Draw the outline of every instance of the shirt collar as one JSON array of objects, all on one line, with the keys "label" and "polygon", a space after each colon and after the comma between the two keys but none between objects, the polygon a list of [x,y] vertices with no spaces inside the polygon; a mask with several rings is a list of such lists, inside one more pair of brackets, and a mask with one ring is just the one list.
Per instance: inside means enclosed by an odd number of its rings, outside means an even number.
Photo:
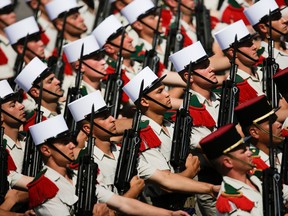
[{"label": "shirt collar", "polygon": [[[205,104],[210,106],[210,105],[207,99],[199,93],[195,91],[190,89],[190,92],[194,95],[196,95],[198,100],[201,104]],[[212,103],[216,101],[218,96],[213,92],[209,93],[211,94],[211,99]]]},{"label": "shirt collar", "polygon": [[43,112],[43,116],[48,117],[46,118],[50,118],[50,117],[58,115],[57,113],[53,112],[52,112],[46,108],[42,106],[41,107],[41,111]]},{"label": "shirt collar", "polygon": [[17,146],[15,142],[8,136],[5,134],[4,134],[3,138],[7,140],[7,142],[6,146],[11,150],[15,149],[13,148],[22,149],[22,147],[21,146]]},{"label": "shirt collar", "polygon": [[[104,158],[105,157],[111,158],[111,157],[105,154],[101,149],[96,146],[94,146],[94,151],[93,149],[94,153],[94,156],[98,159],[102,161]],[[115,145],[116,144],[112,144],[111,142],[110,147],[111,145],[111,151],[113,155],[116,150],[117,152],[117,149]]]},{"label": "shirt collar", "polygon": [[244,70],[238,69],[237,72],[237,74],[245,80],[249,79],[249,78],[253,80],[254,81],[258,81],[259,83],[259,79],[257,77],[253,76],[252,76],[246,72],[242,71]]}]

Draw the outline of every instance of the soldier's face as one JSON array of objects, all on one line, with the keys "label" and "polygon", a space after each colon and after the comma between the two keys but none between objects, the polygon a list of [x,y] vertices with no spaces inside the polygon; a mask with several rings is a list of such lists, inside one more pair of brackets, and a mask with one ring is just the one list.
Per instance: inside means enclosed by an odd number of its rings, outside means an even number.
[{"label": "soldier's face", "polygon": [[27,48],[25,54],[25,55],[29,60],[29,61],[33,59],[37,55],[38,58],[43,59],[45,58],[44,48],[45,48],[44,44],[41,39],[40,36],[40,35],[29,41],[27,43]]},{"label": "soldier's face", "polygon": [[[14,99],[2,104],[2,110],[6,112],[23,122],[25,122],[26,121],[24,109],[24,105],[16,100],[17,99]],[[2,114],[4,123],[12,127],[18,127],[20,123],[16,120],[12,118],[8,115],[3,112]]]},{"label": "soldier's face", "polygon": [[[143,28],[142,31],[145,35],[149,35],[149,36],[153,37],[155,33],[153,29],[155,29],[156,30],[157,29],[158,31],[162,33],[162,21],[161,18],[158,15],[154,15],[154,14],[149,15],[145,17],[142,19],[143,22],[146,23],[148,26],[142,24],[142,27]],[[159,26],[158,29],[157,28],[158,21],[160,19],[160,23],[159,23]],[[150,26],[151,28],[147,27]],[[153,28],[153,29],[150,29]]]},{"label": "soldier's face", "polygon": [[[95,57],[90,59],[84,60],[85,63],[94,69],[106,75],[107,73],[105,69],[105,66],[106,62],[104,58],[100,58]],[[94,71],[90,68],[85,65],[81,65],[84,67],[84,76],[88,77],[91,80],[97,79],[102,79],[104,76],[99,73],[98,73]],[[83,78],[84,80],[84,77]]]},{"label": "soldier's face", "polygon": [[[247,58],[246,56],[239,52],[237,52],[237,58],[245,65],[249,66],[249,67],[254,65],[255,63],[259,58],[259,56],[257,54],[257,46],[255,45],[253,40],[251,39],[252,40],[248,40],[245,42],[241,43],[241,45],[238,49],[242,52],[247,55],[252,59]],[[254,59],[255,61],[251,60]]]},{"label": "soldier's face", "polygon": [[[66,21],[65,32],[67,32],[67,34],[74,36],[78,36],[86,32],[87,31],[87,27],[84,22],[84,20],[80,14],[79,11],[68,16]],[[62,29],[63,21],[63,19],[61,23],[60,21],[60,25],[57,26],[61,29]]]},{"label": "soldier's face", "polygon": [[[73,151],[75,147],[75,144],[72,142],[63,143],[61,142],[56,142],[52,144],[57,148],[65,155],[70,159],[73,160],[75,160],[74,153]],[[68,163],[70,163],[71,162],[64,157],[58,152],[56,151],[52,148],[50,148],[51,154],[51,155],[56,163],[57,163],[57,165],[62,167],[66,167]]]},{"label": "soldier's face", "polygon": [[[133,41],[133,40],[126,32],[124,36],[123,47],[124,49],[122,51],[122,56],[125,58],[129,58],[131,54],[131,52],[134,52],[136,50],[132,43]],[[119,46],[121,45],[121,37],[122,37],[120,34],[119,36],[112,40],[111,42],[116,45]],[[114,45],[114,47],[117,53],[119,52],[119,47],[115,47]]]},{"label": "soldier's face", "polygon": [[[56,94],[56,95],[53,95],[48,92],[44,91],[42,93],[42,99],[46,101],[47,102],[53,102],[58,101],[59,97],[63,95],[63,90],[61,89],[60,82],[55,76],[54,74],[51,74],[43,80],[43,89],[45,89],[51,92]],[[57,94],[58,96],[56,96]]]},{"label": "soldier's face", "polygon": [[[94,123],[100,126],[106,130],[114,134],[118,133],[117,132],[116,129],[115,118],[114,118],[110,115],[104,114],[104,115],[96,117],[94,120]],[[106,141],[110,140],[111,134],[109,134],[100,128],[95,125],[94,124],[93,130],[93,134],[98,138],[104,141]]]},{"label": "soldier's face", "polygon": [[[146,95],[167,107],[172,108],[171,100],[170,95],[165,89],[165,86],[162,84],[158,84],[158,86],[153,90]],[[168,109],[166,109],[153,101],[154,100],[149,100],[149,98],[147,98],[149,105],[149,109],[157,113],[159,112],[159,114],[166,111]]]},{"label": "soldier's face", "polygon": [[239,173],[244,174],[245,174],[250,170],[251,170],[253,165],[252,160],[252,153],[249,149],[248,147],[243,146],[243,148],[239,148],[236,150],[228,153],[228,155],[230,155],[233,157],[230,157],[231,163],[233,167],[233,169]]}]

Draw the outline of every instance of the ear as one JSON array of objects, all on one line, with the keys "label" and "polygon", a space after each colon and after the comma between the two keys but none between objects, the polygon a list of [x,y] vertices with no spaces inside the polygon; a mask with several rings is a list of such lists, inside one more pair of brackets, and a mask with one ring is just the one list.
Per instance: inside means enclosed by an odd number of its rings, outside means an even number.
[{"label": "ear", "polygon": [[231,158],[227,156],[223,157],[223,164],[226,168],[231,169],[229,168],[233,168],[233,164]]},{"label": "ear", "polygon": [[83,131],[87,134],[91,133],[90,132],[90,124],[88,123],[84,123],[82,127]]},{"label": "ear", "polygon": [[252,125],[249,129],[249,132],[252,137],[256,139],[259,139],[259,129],[256,127]]},{"label": "ear", "polygon": [[34,9],[36,9],[38,5],[38,1],[36,0],[31,0],[30,2],[30,6]]},{"label": "ear", "polygon": [[35,87],[32,87],[29,92],[30,92],[31,96],[34,98],[38,98],[39,96],[39,89]]},{"label": "ear", "polygon": [[141,31],[143,28],[143,24],[141,22],[137,21],[135,21],[132,25],[133,28],[137,31]]},{"label": "ear", "polygon": [[63,20],[58,18],[54,21],[55,26],[59,32],[60,30],[61,32],[63,25]]},{"label": "ear", "polygon": [[149,107],[149,102],[146,98],[142,97],[140,103],[142,107]]},{"label": "ear", "polygon": [[48,145],[44,144],[42,146],[41,144],[39,151],[40,149],[41,154],[45,156],[46,157],[50,157],[51,153],[50,147]]},{"label": "ear", "polygon": [[105,52],[106,52],[111,55],[112,54],[116,53],[115,52],[115,50],[114,46],[110,45],[112,44],[106,43],[104,46]]},{"label": "ear", "polygon": [[23,45],[22,44],[18,44],[14,47],[16,48],[16,52],[19,54],[22,54],[23,52]]},{"label": "ear", "polygon": [[268,28],[265,24],[261,23],[259,23],[258,26],[259,30],[264,33],[267,33],[268,32]]}]

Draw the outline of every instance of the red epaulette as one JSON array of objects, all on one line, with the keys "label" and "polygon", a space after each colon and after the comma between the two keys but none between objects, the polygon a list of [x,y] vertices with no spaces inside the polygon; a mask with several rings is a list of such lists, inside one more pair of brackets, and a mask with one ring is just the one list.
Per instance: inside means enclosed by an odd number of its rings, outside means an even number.
[{"label": "red epaulette", "polygon": [[229,24],[233,23],[242,19],[245,25],[250,25],[249,21],[248,20],[244,14],[244,12],[243,14],[244,8],[242,7],[239,8],[233,7],[230,3],[225,9],[223,12],[221,20],[223,22]]},{"label": "red epaulette", "polygon": [[231,202],[239,209],[249,212],[253,209],[254,205],[254,202],[250,200],[245,196],[244,196],[242,192],[237,190],[229,184],[225,183],[224,188],[225,186],[225,191],[221,193],[216,202],[216,207],[219,212],[223,214],[228,213],[232,211],[232,209],[229,203],[230,202]]},{"label": "red epaulette", "polygon": [[183,26],[181,26],[181,33],[183,36],[183,41],[184,39],[183,43],[183,47],[186,47],[192,44],[193,44],[193,43],[192,39],[188,36]]},{"label": "red epaulette", "polygon": [[[27,118],[26,122],[23,125],[23,129],[24,131],[28,131],[30,126],[34,125],[35,123],[35,121],[37,113],[36,111],[33,111],[25,117]],[[41,121],[44,121],[48,119],[46,117],[42,115],[42,117]]]},{"label": "red epaulette", "polygon": [[3,50],[0,48],[0,65],[4,65],[8,63],[8,59]]},{"label": "red epaulette", "polygon": [[155,133],[149,124],[149,120],[145,120],[147,121],[141,121],[139,126],[140,128],[140,134],[141,142],[139,151],[142,152],[148,149],[158,147],[161,145],[161,141],[157,135]]},{"label": "red epaulette", "polygon": [[253,87],[251,87],[247,80],[242,81],[244,82],[240,82],[236,83],[237,88],[238,86],[239,92],[239,98],[238,103],[240,104],[253,98],[257,97],[257,93]]},{"label": "red epaulette", "polygon": [[210,16],[210,26],[212,30],[216,27],[215,26],[221,21],[216,17],[214,16]]},{"label": "red epaulette", "polygon": [[45,32],[41,26],[39,24],[40,32],[41,30],[40,38],[41,36],[41,40],[45,46],[46,45],[49,43],[50,39],[49,38],[45,33]]},{"label": "red epaulette", "polygon": [[46,171],[47,170],[44,170],[35,177],[34,180],[27,185],[28,189],[29,199],[29,208],[34,208],[40,205],[49,199],[51,199],[56,196],[56,195],[59,190],[59,188],[49,179],[44,175]]},{"label": "red epaulette", "polygon": [[171,20],[173,16],[171,10],[167,9],[163,8],[165,9],[162,9],[161,13],[162,23],[162,27],[166,28],[170,28],[169,27],[171,23]]},{"label": "red epaulette", "polygon": [[7,144],[7,140],[5,139],[3,139],[3,147],[6,149],[7,153],[7,175],[9,175],[11,171],[16,171],[17,169],[17,168],[12,157],[11,158],[10,151],[6,148]]}]

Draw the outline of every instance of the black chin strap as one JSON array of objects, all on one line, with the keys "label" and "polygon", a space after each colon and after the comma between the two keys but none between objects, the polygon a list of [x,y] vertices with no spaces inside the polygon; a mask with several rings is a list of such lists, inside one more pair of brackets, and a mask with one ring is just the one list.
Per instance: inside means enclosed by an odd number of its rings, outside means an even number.
[{"label": "black chin strap", "polygon": [[234,156],[228,153],[226,153],[227,156],[233,159],[242,163],[242,164],[250,166],[252,169],[257,167],[255,166],[257,165],[250,163],[246,162],[238,158],[237,158]]},{"label": "black chin strap", "polygon": [[285,34],[279,30],[274,28],[273,26],[270,27],[269,24],[265,23],[265,26],[269,28],[270,28],[275,31],[283,36],[285,36]]},{"label": "black chin strap", "polygon": [[77,30],[84,31],[84,30],[68,22],[66,22],[66,25],[68,25],[73,28]]},{"label": "black chin strap", "polygon": [[[106,42],[110,44],[111,44],[111,45],[116,47],[120,49],[121,49],[120,46],[110,41]],[[122,50],[124,50],[132,54],[133,53],[137,52],[136,51],[132,51],[127,49],[123,47],[122,46]]]},{"label": "black chin strap", "polygon": [[238,52],[247,58],[255,62],[259,61],[255,59],[254,59],[248,55],[238,49],[236,51]]},{"label": "black chin strap", "polygon": [[147,95],[145,95],[143,96],[150,100],[161,106],[166,109],[169,110],[172,108],[170,107],[168,107],[163,104],[162,104],[156,100]]},{"label": "black chin strap", "polygon": [[[158,34],[158,35],[162,33],[157,30],[159,29],[155,29],[143,21],[141,20],[137,20],[146,26],[147,27],[151,29],[152,31],[153,29],[154,34]],[[161,19],[160,16],[159,19]]]},{"label": "black chin strap", "polygon": [[35,54],[35,57],[37,57],[41,60],[43,60],[43,58],[41,57],[33,51],[27,46],[26,50],[30,51],[34,56]]},{"label": "black chin strap", "polygon": [[26,121],[22,121],[9,113],[2,109],[2,112],[9,116],[11,118],[22,124],[26,123],[24,122]]},{"label": "black chin strap", "polygon": [[90,69],[99,74],[103,76],[105,76],[107,75],[93,68],[88,64],[83,61],[82,64],[83,64],[89,68]]},{"label": "black chin strap", "polygon": [[210,83],[214,85],[215,85],[219,82],[218,81],[214,82],[200,74],[194,71],[192,71],[192,74],[196,75],[200,77]]},{"label": "black chin strap", "polygon": [[0,21],[2,23],[7,27],[8,25],[5,21],[1,20]]},{"label": "black chin strap", "polygon": [[[43,91],[44,91],[50,94],[60,98],[61,96],[62,98],[63,94],[59,95],[55,93],[44,88],[43,87]],[[38,85],[35,85],[33,86],[37,88],[40,89],[40,86]]]},{"label": "black chin strap", "polygon": [[[107,133],[113,136],[118,136],[118,134],[115,134],[109,131],[98,124],[94,122],[93,123],[94,125],[102,130]],[[91,130],[91,129],[90,128],[90,130]]]},{"label": "black chin strap", "polygon": [[55,146],[53,145],[54,144],[49,142],[48,145],[51,147],[66,159],[70,162],[74,162],[75,161],[71,159],[61,151]]}]

